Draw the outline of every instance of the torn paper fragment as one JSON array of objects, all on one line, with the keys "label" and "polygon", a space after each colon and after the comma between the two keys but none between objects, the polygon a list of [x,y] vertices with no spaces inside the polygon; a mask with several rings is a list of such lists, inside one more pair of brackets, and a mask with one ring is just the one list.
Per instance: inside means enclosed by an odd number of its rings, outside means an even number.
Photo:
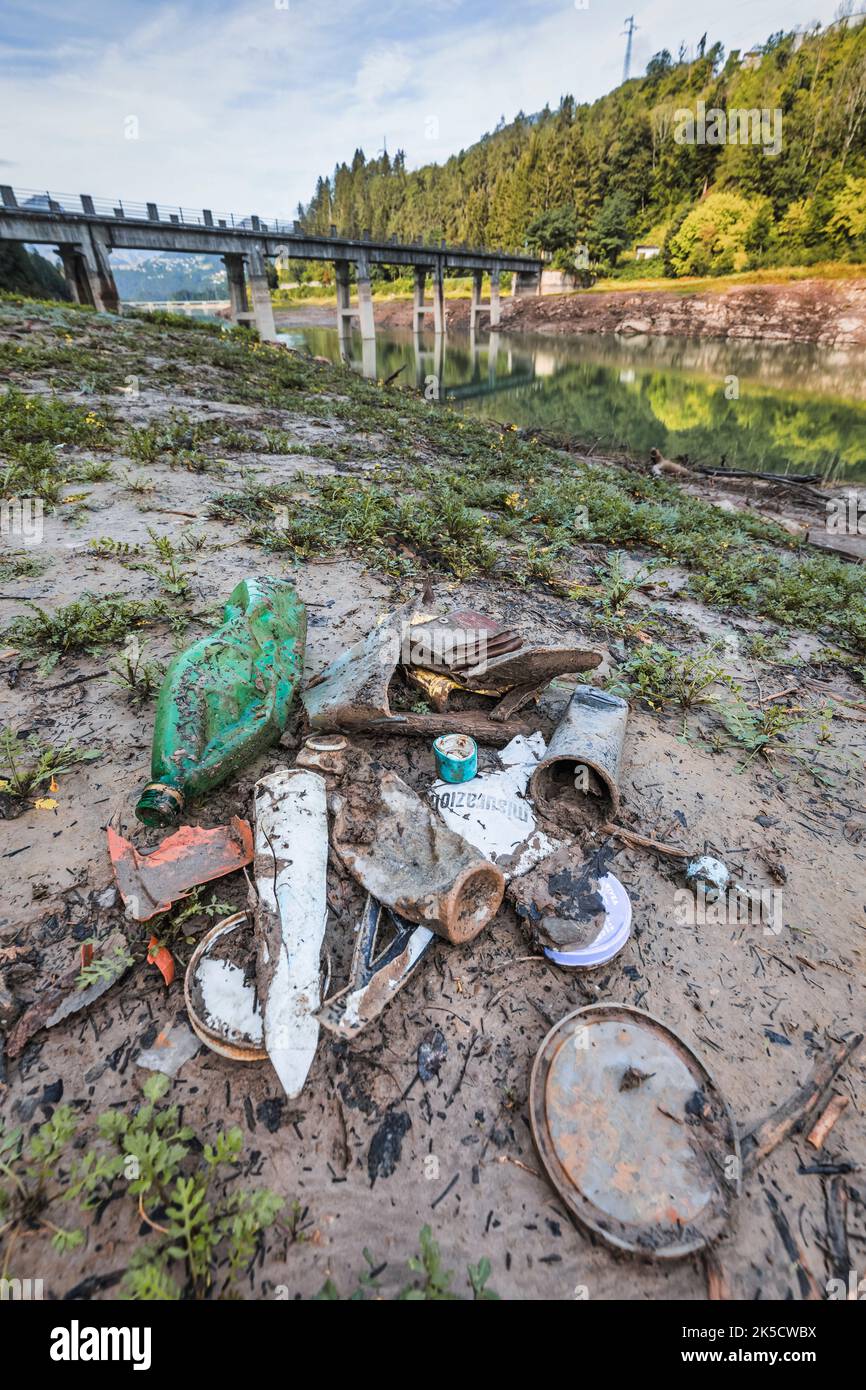
[{"label": "torn paper fragment", "polygon": [[545,742],[541,733],[537,731],[530,736],[517,735],[497,754],[500,768],[482,772],[463,785],[453,785],[440,780],[433,783],[429,792],[430,800],[450,829],[460,835],[501,869],[507,881],[522,875],[555,851],[560,844],[538,828],[534,806],[525,793],[533,771],[545,755]]}]

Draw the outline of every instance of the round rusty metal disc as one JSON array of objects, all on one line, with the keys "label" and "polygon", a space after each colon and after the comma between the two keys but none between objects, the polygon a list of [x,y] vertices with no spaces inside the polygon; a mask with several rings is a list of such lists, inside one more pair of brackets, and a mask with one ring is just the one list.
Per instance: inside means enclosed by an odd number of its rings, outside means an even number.
[{"label": "round rusty metal disc", "polygon": [[530,1091],[531,1124],[538,1151],[553,1184],[580,1223],[616,1249],[658,1259],[678,1258],[702,1249],[723,1232],[739,1189],[740,1153],[736,1126],[726,1101],[704,1064],[678,1036],[653,1016],[629,1006],[616,1004],[582,1007],[557,1023],[542,1042],[533,1067]]}]

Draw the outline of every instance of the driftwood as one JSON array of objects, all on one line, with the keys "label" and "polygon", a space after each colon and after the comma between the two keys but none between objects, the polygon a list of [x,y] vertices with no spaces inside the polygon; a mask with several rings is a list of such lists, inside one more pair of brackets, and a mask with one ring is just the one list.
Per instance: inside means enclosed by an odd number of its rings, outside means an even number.
[{"label": "driftwood", "polygon": [[810,1301],[823,1299],[823,1294],[806,1262],[805,1258],[792,1233],[787,1220],[778,1202],[771,1192],[765,1192],[766,1198],[775,1225],[797,1278],[801,1298]]},{"label": "driftwood", "polygon": [[806,1142],[816,1150],[822,1148],[831,1130],[849,1104],[849,1098],[838,1094],[833,1096],[821,1115],[807,1136]]},{"label": "driftwood", "polygon": [[825,1187],[825,1206],[828,1248],[827,1252],[834,1276],[847,1282],[852,1267],[848,1241],[847,1224],[848,1190],[844,1177],[834,1176]]},{"label": "driftwood", "polygon": [[759,1123],[742,1138],[741,1143],[744,1176],[754,1171],[764,1159],[781,1143],[793,1134],[801,1132],[809,1120],[819,1112],[828,1092],[841,1069],[863,1042],[863,1033],[848,1036],[819,1060],[806,1082],[775,1111]]}]

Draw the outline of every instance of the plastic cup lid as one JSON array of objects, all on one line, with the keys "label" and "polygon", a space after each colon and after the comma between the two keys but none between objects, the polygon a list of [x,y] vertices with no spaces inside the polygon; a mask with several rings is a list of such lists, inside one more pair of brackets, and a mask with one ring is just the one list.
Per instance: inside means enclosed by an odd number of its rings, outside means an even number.
[{"label": "plastic cup lid", "polygon": [[553,948],[544,948],[546,956],[557,964],[571,967],[586,968],[604,964],[619,952],[627,942],[631,932],[632,910],[629,896],[621,882],[610,872],[598,880],[598,888],[605,910],[605,920],[599,935],[588,946],[571,951],[560,951]]}]

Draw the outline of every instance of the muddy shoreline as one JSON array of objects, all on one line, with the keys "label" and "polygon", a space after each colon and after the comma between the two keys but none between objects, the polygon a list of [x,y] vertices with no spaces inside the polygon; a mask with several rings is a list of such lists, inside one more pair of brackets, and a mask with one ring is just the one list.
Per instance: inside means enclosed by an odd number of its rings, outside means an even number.
[{"label": "muddy shoreline", "polygon": [[[5,579],[0,629],[40,607],[54,615],[85,594],[149,602],[167,593],[153,537],[168,538],[190,592],[171,604],[182,630],[158,615],[138,628],[147,660],[161,663],[205,630],[240,577],[265,571],[293,581],[308,607],[306,682],[428,580],[436,604],[481,611],[539,643],[604,645],[605,660],[592,679],[611,680],[652,639],[697,658],[710,652],[756,716],[778,705],[805,712],[778,746],[776,763],[725,741],[718,685],[711,701],[655,707],[633,694],[620,777],[623,813],[637,830],[723,857],[746,886],[782,892],[780,926],[678,919],[679,870],[652,852],[618,844],[611,865],[633,902],[633,939],[608,965],[583,974],[540,957],[508,905],[464,948],[437,941],[422,969],[355,1043],[323,1037],[302,1096],[289,1104],[268,1062],[241,1066],[202,1048],[182,1066],[167,1095],[205,1143],[238,1126],[245,1146],[237,1183],[274,1190],[287,1204],[281,1225],[262,1239],[237,1288],[245,1299],[311,1299],[330,1278],[344,1298],[354,1290],[367,1248],[380,1271],[376,1296],[393,1299],[408,1285],[421,1227],[431,1225],[458,1297],[471,1297],[465,1267],[490,1258],[490,1286],[506,1299],[703,1300],[709,1290],[702,1260],[619,1260],[576,1227],[541,1167],[529,1124],[529,1073],[542,1040],[558,1020],[587,1002],[624,1002],[665,1020],[709,1066],[743,1131],[787,1098],[842,1035],[862,1027],[864,1011],[863,687],[824,635],[689,589],[689,571],[671,560],[645,573],[653,553],[618,529],[662,484],[643,473],[590,476],[613,510],[604,539],[573,535],[554,583],[546,552],[521,549],[535,509],[516,511],[539,469],[563,467],[538,507],[549,506],[588,463],[443,411],[430,412],[412,392],[365,383],[337,367],[186,326],[162,327],[28,305],[0,314],[0,340],[17,390],[91,413],[89,444],[68,443],[58,456],[79,466],[111,464],[65,487],[45,515],[38,570]],[[93,1145],[100,1114],[140,1109],[147,1072],[137,1059],[174,1025],[184,1026],[183,967],[215,915],[194,914],[171,939],[178,975],[170,986],[145,957],[151,928],[126,919],[114,890],[105,834],[110,818],[143,849],[161,837],[136,825],[131,811],[149,769],[154,694],[135,705],[109,672],[123,657],[122,637],[95,650],[71,649],[48,671],[40,654],[7,636],[0,640],[0,720],[16,737],[94,749],[98,755],[59,774],[54,789],[0,824],[5,897],[0,911],[0,1032],[77,966],[85,940],[123,930],[135,963],[91,1008],[33,1036],[0,1078],[0,1125],[31,1131],[64,1104],[76,1112],[78,1155]],[[323,480],[386,506],[389,487],[407,496],[425,474],[409,522],[439,493],[445,472],[466,481],[474,463],[481,480],[453,547],[434,548],[447,520],[442,508],[424,534],[378,546],[307,547],[301,554],[257,543],[242,512],[213,506],[217,494],[249,499],[255,487],[284,487],[293,521]],[[720,1256],[732,1299],[798,1298],[798,1282],[767,1202],[767,1188],[779,1194],[818,1286],[835,1273],[827,1244],[825,1178],[807,1168],[813,1152],[798,1138],[781,1145],[746,1183]],[[114,1298],[135,1254],[154,1234],[119,1184],[111,1199],[90,1212],[64,1211],[63,1225],[82,1228],[84,1244],[61,1255],[43,1230],[15,1244],[9,1276],[42,1278],[47,1298]],[[211,827],[250,813],[254,780],[296,759],[306,728],[297,702],[281,741],[191,809],[188,823]],[[328,967],[331,993],[345,981],[363,895],[344,872],[329,881]],[[866,1146],[863,1055],[857,1055],[836,1086],[851,1101],[819,1157],[856,1165]],[[424,796],[436,773],[429,741],[376,734],[357,741]],[[790,499],[690,481],[689,504],[798,524]],[[564,677],[543,693],[531,717],[548,738],[575,684]],[[208,886],[227,914],[248,904],[248,882],[242,872]],[[438,1028],[448,1045],[438,1074],[420,1078],[419,1045]],[[633,588],[615,613],[603,603],[613,553]],[[502,551],[486,570],[457,562],[492,535]],[[866,1207],[859,1195],[849,1203],[848,1227],[855,1251],[866,1238]],[[745,558],[756,542],[735,532],[734,550]]]},{"label": "muddy shoreline", "polygon": [[[695,293],[683,290],[582,292],[519,298],[503,297],[501,331],[540,334],[590,334],[595,333],[807,343],[836,348],[866,345],[866,279],[834,281],[816,279],[776,285],[741,285],[717,291]],[[274,311],[278,326],[334,326],[335,314],[327,306],[303,305]],[[375,301],[375,321],[382,327],[411,328],[412,308],[410,300]],[[469,328],[469,299],[446,300],[446,324],[452,328]]]}]

